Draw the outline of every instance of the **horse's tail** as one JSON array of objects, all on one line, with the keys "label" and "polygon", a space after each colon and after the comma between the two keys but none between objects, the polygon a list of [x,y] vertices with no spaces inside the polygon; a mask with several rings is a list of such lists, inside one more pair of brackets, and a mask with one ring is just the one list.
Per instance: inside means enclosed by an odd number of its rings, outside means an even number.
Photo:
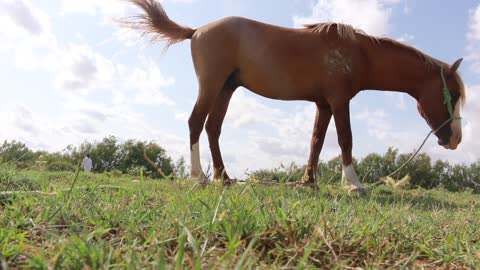
[{"label": "horse's tail", "polygon": [[152,34],[151,42],[162,41],[166,41],[167,43],[166,48],[173,44],[180,42],[186,39],[191,39],[196,30],[189,27],[179,25],[170,19],[167,15],[161,4],[156,0],[127,0],[142,9],[146,14],[140,14],[135,16],[120,20],[120,23],[129,28],[141,30],[143,31],[143,35]]}]

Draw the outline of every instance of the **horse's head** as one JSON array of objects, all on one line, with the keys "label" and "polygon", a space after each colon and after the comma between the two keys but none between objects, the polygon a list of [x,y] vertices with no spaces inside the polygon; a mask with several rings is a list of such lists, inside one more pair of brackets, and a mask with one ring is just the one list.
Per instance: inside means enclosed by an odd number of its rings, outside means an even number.
[{"label": "horse's head", "polygon": [[424,118],[435,133],[438,138],[438,144],[448,149],[455,150],[459,144],[462,138],[460,111],[462,105],[465,98],[463,83],[457,71],[462,59],[458,59],[454,64],[449,67],[442,68],[440,72],[429,78],[425,82],[422,86],[422,90],[417,100],[418,102],[417,107],[420,114]]}]

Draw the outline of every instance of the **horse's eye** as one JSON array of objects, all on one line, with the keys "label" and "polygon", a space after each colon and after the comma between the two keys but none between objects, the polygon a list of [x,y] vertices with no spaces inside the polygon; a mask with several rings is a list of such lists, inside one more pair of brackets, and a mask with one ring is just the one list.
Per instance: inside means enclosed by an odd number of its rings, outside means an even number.
[{"label": "horse's eye", "polygon": [[452,101],[454,101],[458,100],[459,96],[460,95],[456,92],[451,92]]}]

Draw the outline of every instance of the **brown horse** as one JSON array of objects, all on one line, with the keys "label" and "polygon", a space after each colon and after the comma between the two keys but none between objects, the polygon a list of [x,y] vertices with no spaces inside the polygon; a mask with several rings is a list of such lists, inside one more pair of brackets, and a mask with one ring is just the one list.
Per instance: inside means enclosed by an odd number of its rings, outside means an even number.
[{"label": "brown horse", "polygon": [[283,100],[304,100],[315,102],[317,109],[311,142],[310,155],[303,180],[305,184],[316,185],[315,172],[327,128],[333,114],[337,132],[338,140],[342,153],[343,166],[342,181],[350,191],[363,191],[352,164],[352,136],[350,123],[349,102],[361,90],[369,89],[395,91],[407,93],[417,100],[419,112],[438,137],[438,143],[448,149],[456,149],[461,140],[460,108],[465,100],[464,85],[457,72],[461,59],[450,66],[411,47],[391,39],[374,37],[345,24],[327,23],[307,25],[301,29],[284,28],[238,17],[225,18],[195,29],[179,25],[169,19],[160,3],[155,0],[128,0],[142,9],[146,13],[124,23],[129,27],[153,34],[152,41],[163,40],[169,45],[191,38],[191,52],[199,86],[198,96],[189,120],[191,156],[191,177],[203,180],[207,179],[201,168],[199,150],[199,138],[205,124],[210,146],[214,169],[214,178],[228,182],[230,178],[226,173],[219,146],[219,138],[223,121],[232,95],[237,87],[242,86],[253,92],[268,98]]}]

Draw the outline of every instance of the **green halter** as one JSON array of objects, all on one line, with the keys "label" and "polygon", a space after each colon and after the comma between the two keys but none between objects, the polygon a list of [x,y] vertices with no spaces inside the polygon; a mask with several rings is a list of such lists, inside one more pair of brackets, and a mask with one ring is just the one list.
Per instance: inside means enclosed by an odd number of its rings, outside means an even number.
[{"label": "green halter", "polygon": [[450,119],[453,119],[453,112],[452,105],[451,100],[452,102],[452,97],[449,89],[446,83],[446,81],[444,75],[444,70],[442,66],[441,71],[441,76],[443,84],[443,88],[442,90],[444,99],[444,103],[447,107],[449,113]]}]

